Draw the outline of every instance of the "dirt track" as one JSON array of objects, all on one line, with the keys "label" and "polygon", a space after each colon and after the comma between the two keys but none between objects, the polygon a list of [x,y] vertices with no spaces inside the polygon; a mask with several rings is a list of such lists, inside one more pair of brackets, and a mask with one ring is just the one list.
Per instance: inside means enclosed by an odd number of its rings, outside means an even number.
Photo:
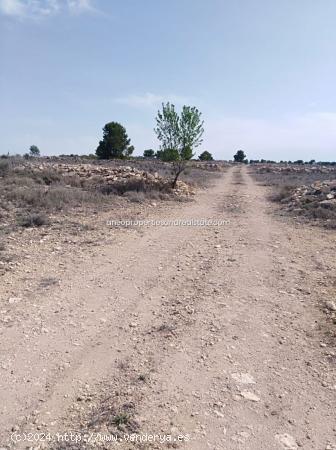
[{"label": "dirt track", "polygon": [[[257,186],[244,167],[230,169],[214,187],[199,195],[194,203],[177,206],[163,215],[161,219],[226,219],[228,223],[220,227],[150,227],[129,233],[119,231],[114,244],[109,244],[79,261],[68,271],[63,272],[60,286],[36,294],[32,303],[19,302],[12,314],[22,314],[21,326],[3,327],[1,334],[1,398],[2,412],[0,428],[3,445],[8,445],[12,427],[17,431],[60,432],[87,429],[93,416],[96,420],[96,431],[111,432],[104,413],[129,405],[133,426],[138,433],[189,434],[191,440],[178,446],[189,450],[242,449],[260,450],[301,448],[318,450],[336,449],[335,424],[335,353],[325,337],[325,318],[319,305],[332,298],[332,285],[335,280],[335,235],[331,232],[280,221],[271,215],[272,206],[267,202],[265,188]],[[98,442],[92,447],[135,448],[124,442],[114,446]],[[140,448],[167,448],[166,444],[151,444]],[[83,442],[76,447],[68,443],[64,448],[87,448]],[[38,447],[28,442],[16,448]],[[46,444],[44,448],[54,448],[55,444]]]}]

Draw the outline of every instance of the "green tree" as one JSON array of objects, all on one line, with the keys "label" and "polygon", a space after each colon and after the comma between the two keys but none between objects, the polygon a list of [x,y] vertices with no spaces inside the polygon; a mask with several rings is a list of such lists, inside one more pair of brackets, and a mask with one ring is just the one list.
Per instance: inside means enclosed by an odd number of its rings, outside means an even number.
[{"label": "green tree", "polygon": [[192,147],[188,146],[186,146],[181,149],[181,158],[184,160],[189,161],[194,156],[193,152]]},{"label": "green tree", "polygon": [[236,154],[235,153],[234,158],[235,162],[244,162],[244,161],[246,158],[246,156],[243,150],[238,150]]},{"label": "green tree", "polygon": [[173,149],[168,149],[162,150],[160,154],[160,158],[162,161],[169,162],[175,162],[179,160],[180,159],[180,155],[177,149],[171,148]]},{"label": "green tree", "polygon": [[199,160],[204,161],[213,161],[213,157],[211,153],[207,151],[202,152],[199,156]]},{"label": "green tree", "polygon": [[124,156],[127,158],[131,156],[133,153],[135,149],[133,145],[131,145],[126,148]]},{"label": "green tree", "polygon": [[116,122],[109,122],[104,126],[103,131],[103,138],[100,142],[96,150],[96,154],[99,159],[106,159],[117,158],[122,159],[129,156],[134,151],[134,147],[129,145],[130,144],[130,140],[127,135],[126,130],[120,123]]},{"label": "green tree", "polygon": [[143,156],[146,158],[153,158],[155,155],[155,151],[151,149],[146,149],[148,150],[144,150]]},{"label": "green tree", "polygon": [[193,156],[193,149],[202,144],[202,137],[204,130],[200,112],[197,108],[188,106],[183,106],[181,114],[176,113],[175,106],[169,103],[162,104],[162,111],[158,111],[156,119],[156,126],[155,131],[158,139],[161,143],[161,150],[156,153],[157,157],[168,162],[172,162],[172,166],[174,178],[172,182],[172,187],[175,188],[180,174],[187,168],[187,163]]},{"label": "green tree", "polygon": [[183,106],[180,119],[179,126],[179,144],[181,145],[182,151],[184,150],[187,155],[191,155],[189,159],[192,157],[192,150],[197,147],[202,143],[202,136],[204,132],[204,128],[203,127],[204,123],[201,119],[201,114],[199,110],[195,107]]},{"label": "green tree", "polygon": [[29,155],[32,156],[40,156],[40,152],[39,148],[35,145],[31,145],[29,149]]},{"label": "green tree", "polygon": [[158,140],[161,142],[161,149],[164,150],[173,148],[178,149],[180,145],[179,130],[179,123],[180,119],[177,112],[175,110],[175,106],[168,102],[166,105],[162,103],[162,111],[158,111],[156,119],[156,127],[154,130],[157,135]]}]

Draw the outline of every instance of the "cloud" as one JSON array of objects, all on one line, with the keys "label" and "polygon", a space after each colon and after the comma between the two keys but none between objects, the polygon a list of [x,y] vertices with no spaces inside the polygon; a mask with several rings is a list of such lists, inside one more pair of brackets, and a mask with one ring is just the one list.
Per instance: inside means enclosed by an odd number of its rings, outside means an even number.
[{"label": "cloud", "polygon": [[158,107],[162,102],[166,102],[168,101],[174,104],[179,105],[189,102],[187,98],[176,95],[165,95],[167,96],[153,94],[153,93],[148,92],[142,95],[131,95],[114,99],[117,103],[126,105],[131,107],[138,108],[149,108]]},{"label": "cloud", "polygon": [[25,5],[19,0],[1,0],[0,3],[0,12],[5,15],[12,16],[23,16],[25,13]]},{"label": "cloud", "polygon": [[92,12],[96,11],[92,4],[91,0],[0,0],[0,14],[20,19],[40,19],[40,18],[53,16],[63,11],[72,14],[78,14],[86,12]]},{"label": "cloud", "polygon": [[84,12],[97,12],[97,11],[93,6],[91,0],[67,0],[67,4],[70,12],[74,14],[80,14]]},{"label": "cloud", "polygon": [[231,159],[234,152],[240,148],[244,149],[249,157],[255,159],[261,158],[272,159],[315,159],[334,160],[336,152],[336,113],[330,112],[318,112],[287,117],[270,119],[266,118],[252,118],[224,117],[205,121],[205,137],[203,147],[214,153],[217,158]]},{"label": "cloud", "polygon": [[0,12],[4,15],[21,18],[26,17],[38,17],[49,16],[59,11],[60,5],[57,0],[47,0],[43,1],[35,0],[28,0],[24,2],[23,0],[0,0]]}]

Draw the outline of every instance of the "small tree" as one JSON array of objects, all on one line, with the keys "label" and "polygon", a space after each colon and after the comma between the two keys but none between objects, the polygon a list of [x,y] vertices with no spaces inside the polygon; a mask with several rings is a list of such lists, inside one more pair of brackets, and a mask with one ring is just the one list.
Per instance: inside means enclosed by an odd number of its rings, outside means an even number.
[{"label": "small tree", "polygon": [[129,158],[133,153],[135,149],[136,148],[132,145],[131,145],[126,148],[124,156],[127,158]]},{"label": "small tree", "polygon": [[122,159],[131,155],[134,150],[134,147],[129,145],[130,144],[130,140],[127,135],[126,130],[120,123],[116,122],[109,122],[104,126],[103,131],[103,138],[100,142],[96,150],[96,154],[99,159],[105,159],[118,158]]},{"label": "small tree", "polygon": [[203,121],[201,121],[201,114],[198,109],[194,107],[184,106],[180,117],[175,110],[175,106],[169,103],[162,105],[162,111],[158,111],[156,119],[156,128],[154,129],[161,144],[161,150],[157,152],[156,156],[164,161],[172,162],[172,170],[174,177],[171,187],[175,188],[180,174],[186,169],[187,163],[193,156],[193,149],[201,144],[203,132]]},{"label": "small tree", "polygon": [[162,111],[158,111],[156,119],[156,127],[154,130],[157,135],[158,140],[161,142],[161,150],[172,149],[178,149],[180,144],[179,133],[179,116],[175,110],[175,106],[168,102],[166,105],[162,103]]},{"label": "small tree", "polygon": [[31,145],[29,149],[29,155],[33,157],[35,157],[40,156],[40,152],[39,148],[35,145]]},{"label": "small tree", "polygon": [[155,151],[151,149],[146,149],[148,150],[144,150],[143,156],[146,158],[153,158],[155,155]]},{"label": "small tree", "polygon": [[179,138],[182,149],[190,157],[186,159],[191,159],[192,155],[192,150],[202,144],[202,136],[204,132],[204,128],[203,127],[204,123],[201,119],[201,113],[196,107],[184,106],[182,109],[179,130]]},{"label": "small tree", "polygon": [[246,158],[246,156],[243,150],[238,150],[236,154],[235,153],[234,158],[235,162],[244,162],[244,161]]},{"label": "small tree", "polygon": [[199,156],[199,160],[204,161],[213,161],[213,157],[211,153],[207,151],[202,152]]},{"label": "small tree", "polygon": [[156,154],[155,152],[155,157],[158,159],[162,159],[163,154],[163,150],[157,150]]}]

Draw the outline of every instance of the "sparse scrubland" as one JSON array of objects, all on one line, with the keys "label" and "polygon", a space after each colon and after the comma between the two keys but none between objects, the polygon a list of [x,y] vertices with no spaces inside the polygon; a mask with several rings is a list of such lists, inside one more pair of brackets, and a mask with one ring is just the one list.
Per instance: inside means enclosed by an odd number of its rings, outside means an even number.
[{"label": "sparse scrubland", "polygon": [[0,0],[0,84],[1,100],[0,197],[0,450],[336,450],[336,121],[335,90],[336,0],[222,1]]},{"label": "sparse scrubland", "polygon": [[[237,443],[254,450],[265,448],[333,448],[334,375],[336,306],[334,299],[335,244],[331,239],[332,230],[313,227],[308,223],[293,227],[293,221],[274,217],[277,206],[267,197],[273,188],[291,184],[291,189],[334,176],[332,172],[283,174],[279,165],[259,171],[242,163],[225,164],[217,162],[189,160],[173,189],[172,163],[155,158],[110,160],[68,157],[34,158],[1,159],[0,295],[2,300],[0,315],[2,349],[0,366],[2,387],[1,403],[6,406],[6,413],[0,419],[0,441],[11,446],[11,433],[50,433],[53,442],[39,442],[39,448],[57,450],[114,449],[114,436],[121,450],[131,448],[124,435],[161,434],[162,440],[146,447],[160,449],[177,448],[166,437],[184,436],[179,448],[203,450],[210,441],[212,448],[237,449]],[[145,219],[174,223],[181,219],[211,220],[208,226],[179,226],[171,225],[109,226],[108,220]],[[54,440],[58,432],[62,437],[71,432],[79,441]],[[132,448],[144,449],[148,443],[133,441]]]},{"label": "sparse scrubland", "polygon": [[[145,218],[152,209],[172,207],[176,202],[188,202],[193,200],[196,192],[209,186],[218,178],[224,169],[222,164],[191,163],[173,190],[171,183],[173,178],[171,163],[166,163],[156,160],[108,160],[103,161],[87,158],[62,156],[45,158],[24,158],[20,157],[0,158],[0,273],[13,272],[22,261],[22,249],[30,247],[33,258],[39,251],[38,241],[47,237],[49,245],[76,237],[77,245],[83,245],[87,242],[99,242],[99,236],[108,234],[107,220],[122,220],[136,218]],[[16,243],[8,246],[8,242]]]},{"label": "sparse scrubland", "polygon": [[197,167],[191,167],[186,171],[174,190],[171,186],[172,169],[170,164],[154,160],[148,161],[113,160],[109,161],[96,161],[77,158],[55,158],[46,159],[34,159],[27,161],[21,158],[8,158],[0,159],[0,213],[2,220],[2,230],[18,225],[27,227],[32,226],[40,226],[48,224],[48,214],[67,214],[72,210],[80,208],[96,208],[98,204],[103,210],[112,205],[116,196],[137,203],[154,200],[186,200],[194,194],[194,189],[206,187],[216,175],[216,170],[203,170]]},{"label": "sparse scrubland", "polygon": [[336,228],[336,165],[293,164],[289,165],[277,164],[257,164],[252,166],[252,172],[257,181],[262,185],[273,187],[270,199],[281,204],[279,211],[312,223],[332,228]]}]

